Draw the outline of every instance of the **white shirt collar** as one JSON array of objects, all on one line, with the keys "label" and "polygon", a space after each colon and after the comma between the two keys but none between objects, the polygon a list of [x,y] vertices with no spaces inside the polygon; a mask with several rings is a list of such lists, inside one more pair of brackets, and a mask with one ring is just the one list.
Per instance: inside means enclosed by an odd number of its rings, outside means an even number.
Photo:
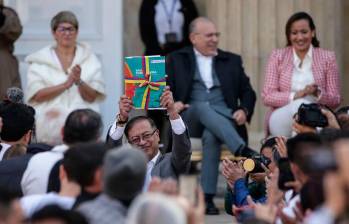
[{"label": "white shirt collar", "polygon": [[0,143],[2,147],[2,148],[0,152],[0,162],[2,160],[5,153],[5,152],[12,146],[6,143],[2,142]]},{"label": "white shirt collar", "polygon": [[[298,66],[299,66],[299,65],[301,62],[302,61],[297,54],[294,48],[293,49],[293,57],[294,61],[293,59],[295,65]],[[306,54],[304,60],[309,60],[309,58],[311,62],[312,58],[312,55],[313,47],[311,44],[310,46],[307,53]]]},{"label": "white shirt collar", "polygon": [[67,151],[69,147],[69,146],[65,144],[60,144],[62,145],[58,145],[52,148],[51,151],[52,152],[65,153],[65,151]]},{"label": "white shirt collar", "polygon": [[193,46],[195,56],[201,58],[211,59],[214,57],[212,56],[206,56],[201,53],[194,47]]},{"label": "white shirt collar", "polygon": [[150,164],[155,165],[155,164],[157,160],[160,155],[160,151],[156,152],[158,153],[152,158],[154,159],[152,159],[147,163]]}]

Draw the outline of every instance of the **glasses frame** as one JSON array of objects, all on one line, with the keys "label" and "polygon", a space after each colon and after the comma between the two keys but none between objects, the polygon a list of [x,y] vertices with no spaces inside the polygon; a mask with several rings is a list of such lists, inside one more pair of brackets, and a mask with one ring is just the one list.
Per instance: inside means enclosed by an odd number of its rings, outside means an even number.
[{"label": "glasses frame", "polygon": [[77,31],[77,29],[73,26],[70,27],[58,26],[56,30],[58,33],[63,34],[65,33],[70,34],[75,34]]},{"label": "glasses frame", "polygon": [[144,141],[148,141],[158,130],[159,129],[154,129],[153,132],[147,134],[143,134],[139,136],[134,136],[134,139],[132,139],[128,140],[129,143],[133,145],[137,145],[141,142],[142,138]]}]

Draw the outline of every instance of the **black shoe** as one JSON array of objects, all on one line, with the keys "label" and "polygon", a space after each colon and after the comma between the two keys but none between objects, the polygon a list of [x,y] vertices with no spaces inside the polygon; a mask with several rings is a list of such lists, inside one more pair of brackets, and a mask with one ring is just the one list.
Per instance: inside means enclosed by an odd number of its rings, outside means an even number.
[{"label": "black shoe", "polygon": [[209,202],[206,201],[206,207],[205,214],[208,215],[217,215],[219,214],[219,210],[215,205],[213,201]]},{"label": "black shoe", "polygon": [[252,149],[248,147],[245,147],[239,150],[235,153],[235,156],[245,157],[247,158],[251,158],[257,155],[258,155],[258,153]]}]

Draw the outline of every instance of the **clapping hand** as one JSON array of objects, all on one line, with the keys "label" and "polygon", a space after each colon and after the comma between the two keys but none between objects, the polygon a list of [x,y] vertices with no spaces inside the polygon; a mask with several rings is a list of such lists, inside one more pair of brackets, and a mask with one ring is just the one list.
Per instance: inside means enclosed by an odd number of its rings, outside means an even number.
[{"label": "clapping hand", "polygon": [[235,185],[234,184],[238,179],[243,178],[246,176],[246,172],[245,171],[242,167],[242,161],[237,162],[233,162],[228,159],[229,158],[224,158],[223,163],[223,168],[222,173],[225,178],[226,178],[228,184],[231,188]]},{"label": "clapping hand", "polygon": [[72,76],[72,78],[76,84],[80,81],[81,73],[81,67],[79,65],[75,65],[72,69],[71,74],[70,72],[70,76]]}]

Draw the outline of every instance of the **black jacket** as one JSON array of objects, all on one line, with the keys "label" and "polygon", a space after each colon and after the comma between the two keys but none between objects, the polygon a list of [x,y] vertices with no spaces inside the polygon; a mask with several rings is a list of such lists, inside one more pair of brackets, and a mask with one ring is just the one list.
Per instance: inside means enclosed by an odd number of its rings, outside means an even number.
[{"label": "black jacket", "polygon": [[[256,95],[250,83],[249,77],[245,73],[242,63],[242,59],[239,55],[224,51],[218,49],[218,55],[214,57],[213,65],[221,85],[221,89],[227,106],[234,111],[235,111],[241,108],[247,112],[247,120],[249,123],[253,115],[256,99]],[[175,101],[181,101],[188,104],[191,94],[196,67],[196,62],[193,47],[185,47],[168,55],[166,59],[166,72],[168,76],[167,80],[172,92]],[[247,141],[247,134],[245,125],[238,127],[239,134]]]}]

